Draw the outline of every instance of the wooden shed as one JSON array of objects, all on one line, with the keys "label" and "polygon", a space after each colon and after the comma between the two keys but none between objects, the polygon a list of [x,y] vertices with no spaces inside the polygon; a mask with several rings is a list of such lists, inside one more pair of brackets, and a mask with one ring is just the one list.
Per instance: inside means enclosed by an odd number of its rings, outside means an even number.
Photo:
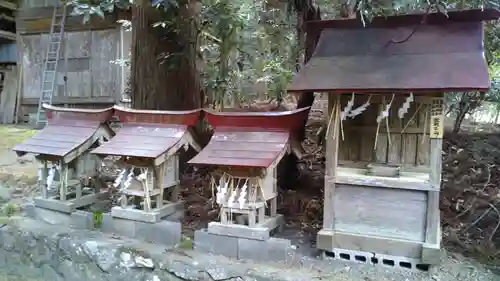
[{"label": "wooden shed", "polygon": [[323,227],[317,237],[317,247],[325,251],[326,255],[345,260],[414,268],[439,262],[441,240],[439,202],[443,129],[443,105],[445,92],[470,91],[487,91],[490,84],[483,43],[483,21],[497,19],[500,13],[495,10],[450,11],[447,16],[436,13],[376,18],[364,28],[359,19],[320,21],[307,23],[308,61],[294,78],[288,90],[297,93],[308,91],[329,93],[329,120],[327,132]]},{"label": "wooden shed", "polygon": [[18,69],[16,66],[17,59],[16,42],[16,33],[14,13],[17,8],[17,5],[8,1],[1,0],[0,3],[0,123],[13,123],[14,121],[18,89]]},{"label": "wooden shed", "polygon": [[[88,23],[84,24],[81,16],[71,16],[72,7],[68,7],[68,15],[65,21],[64,33],[59,60],[54,94],[52,104],[61,106],[85,108],[101,108],[108,107],[120,102],[125,90],[129,69],[111,62],[123,59],[127,60],[131,44],[131,32],[128,32],[116,21],[129,18],[128,12],[118,11],[103,18],[93,16]],[[19,64],[23,67],[22,80],[22,87],[20,99],[20,118],[25,122],[35,117],[41,90],[42,72],[44,60],[48,46],[49,33],[56,0],[25,0],[18,10],[16,16],[18,39]]]}]

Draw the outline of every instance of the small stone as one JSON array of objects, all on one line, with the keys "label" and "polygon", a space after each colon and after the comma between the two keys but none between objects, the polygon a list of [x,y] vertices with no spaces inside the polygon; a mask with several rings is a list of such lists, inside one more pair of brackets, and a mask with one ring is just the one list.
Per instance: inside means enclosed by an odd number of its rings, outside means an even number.
[{"label": "small stone", "polygon": [[120,266],[127,268],[131,268],[135,266],[135,262],[132,258],[132,256],[130,253],[122,252],[120,255]]},{"label": "small stone", "polygon": [[136,256],[135,258],[135,262],[137,267],[150,268],[154,268],[154,263],[152,259],[150,258],[145,258],[140,256]]},{"label": "small stone", "polygon": [[0,201],[9,201],[11,198],[12,194],[12,190],[9,188],[4,186],[0,186]]}]

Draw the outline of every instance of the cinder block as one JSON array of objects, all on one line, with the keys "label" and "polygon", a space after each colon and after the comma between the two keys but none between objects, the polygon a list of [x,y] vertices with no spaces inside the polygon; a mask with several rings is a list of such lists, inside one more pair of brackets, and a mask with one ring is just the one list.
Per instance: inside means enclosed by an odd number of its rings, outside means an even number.
[{"label": "cinder block", "polygon": [[178,222],[184,219],[185,214],[185,210],[183,209],[181,210],[179,210],[172,214],[164,218],[164,220],[175,222]]},{"label": "cinder block", "polygon": [[131,238],[135,238],[136,230],[136,222],[134,221],[116,218],[114,218],[109,214],[103,214],[101,225],[101,231],[106,233],[110,233],[117,234],[122,236]]},{"label": "cinder block", "polygon": [[172,221],[162,220],[162,221],[155,223],[135,222],[135,238],[148,242],[152,243],[165,245],[170,246],[175,246],[181,242],[181,223]]},{"label": "cinder block", "polygon": [[194,244],[194,249],[198,251],[212,254],[225,256],[231,258],[238,258],[238,238],[208,233],[205,229],[195,231]]},{"label": "cinder block", "polygon": [[38,207],[35,206],[32,210],[28,211],[30,212],[29,216],[36,220],[41,221],[48,224],[57,225],[71,225],[72,221],[70,214],[51,210]]},{"label": "cinder block", "polygon": [[107,233],[114,233],[114,225],[113,218],[110,213],[106,213],[102,215],[101,223],[101,227],[100,228],[102,232]]},{"label": "cinder block", "polygon": [[79,229],[86,229],[90,230],[94,229],[94,222],[93,215],[92,213],[80,210],[71,213],[72,225],[72,227]]},{"label": "cinder block", "polygon": [[276,238],[271,238],[265,241],[248,239],[242,238],[238,238],[238,259],[242,259],[258,261],[266,261],[285,262],[291,260],[293,257],[293,251],[291,241],[286,239]]},{"label": "cinder block", "polygon": [[443,257],[443,252],[439,244],[432,244],[424,243],[422,249],[422,255],[421,259],[423,264],[427,264],[432,265],[438,264],[442,261]]},{"label": "cinder block", "polygon": [[34,204],[32,203],[26,203],[21,206],[21,209],[29,218],[36,219],[36,208]]}]

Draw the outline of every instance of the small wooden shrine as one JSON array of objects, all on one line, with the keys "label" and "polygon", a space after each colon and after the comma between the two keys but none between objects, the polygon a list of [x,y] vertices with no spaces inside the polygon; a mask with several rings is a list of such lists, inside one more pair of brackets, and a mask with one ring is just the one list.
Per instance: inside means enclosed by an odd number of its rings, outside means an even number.
[{"label": "small wooden shrine", "polygon": [[214,134],[206,147],[187,163],[217,167],[211,176],[211,183],[215,201],[220,207],[220,222],[209,222],[208,232],[221,235],[247,237],[254,237],[263,234],[266,238],[274,230],[280,227],[283,222],[282,216],[277,214],[277,165],[286,153],[297,151],[299,143],[295,141],[294,134],[298,124],[308,117],[309,107],[299,110],[284,112],[245,112],[221,112],[206,111],[206,117],[209,123],[214,129]]},{"label": "small wooden shrine", "polygon": [[[35,206],[66,213],[70,213],[81,207],[89,206],[101,198],[106,197],[106,190],[98,185],[90,185],[94,182],[86,179],[97,177],[101,167],[99,159],[89,154],[90,150],[110,139],[114,134],[108,125],[113,113],[113,108],[99,109],[88,109],[66,108],[47,105],[42,105],[47,112],[48,124],[44,129],[29,139],[13,148],[17,155],[34,154],[42,166],[39,171],[39,181],[41,196],[34,199]],[[58,194],[51,194],[54,189]]]},{"label": "small wooden shrine", "polygon": [[443,129],[443,100],[445,92],[472,91],[487,91],[490,84],[487,65],[483,53],[483,20],[496,20],[500,13],[495,10],[473,10],[458,12],[449,12],[447,17],[441,14],[395,16],[386,18],[376,18],[364,28],[361,19],[308,22],[308,61],[293,79],[288,91],[298,93],[309,91],[329,93],[329,117],[326,141],[326,160],[323,227],[317,237],[317,247],[334,258],[392,266],[417,267],[422,264],[434,264],[439,262],[441,241],[439,202]]},{"label": "small wooden shrine", "polygon": [[121,192],[120,205],[112,208],[111,215],[116,218],[155,223],[168,216],[182,210],[183,205],[179,198],[179,151],[191,147],[198,151],[201,149],[193,139],[190,128],[198,122],[200,115],[200,110],[184,111],[165,111],[137,110],[114,106],[115,114],[123,125],[111,141],[91,152],[102,157],[112,156],[117,157],[122,170],[115,181],[115,186]]}]

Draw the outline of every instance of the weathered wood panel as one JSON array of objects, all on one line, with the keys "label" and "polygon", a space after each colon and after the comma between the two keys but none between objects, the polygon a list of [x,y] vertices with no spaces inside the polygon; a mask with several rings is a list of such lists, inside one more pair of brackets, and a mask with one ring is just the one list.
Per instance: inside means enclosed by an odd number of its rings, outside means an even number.
[{"label": "weathered wood panel", "polygon": [[93,97],[120,97],[120,90],[119,83],[121,83],[121,79],[117,79],[121,68],[118,64],[111,63],[111,61],[120,58],[119,47],[120,38],[118,30],[104,30],[100,31],[92,31],[92,52],[91,65],[92,67]]},{"label": "weathered wood panel", "polygon": [[1,122],[4,124],[10,124],[14,123],[14,119],[16,103],[17,96],[18,90],[18,76],[19,72],[17,66],[15,66],[9,71],[4,72],[5,77],[4,80],[4,84],[3,89],[0,95],[0,104]]},{"label": "weathered wood panel", "polygon": [[[16,12],[16,28],[19,33],[26,34],[49,32],[53,13],[53,5],[47,5],[43,4],[43,0],[34,0],[33,7],[31,3],[27,6],[24,6]],[[89,21],[84,24],[82,16],[68,16],[65,25],[65,30],[68,31],[94,30],[115,28],[119,26],[116,20],[123,19],[130,19],[131,15],[130,11],[117,11],[106,15],[104,19],[100,17],[96,16],[91,17]],[[68,11],[72,11],[70,7]]]},{"label": "weathered wood panel", "polygon": [[29,35],[25,36],[22,36],[22,44],[21,48],[22,52],[22,56],[21,56],[23,67],[23,98],[38,98],[40,93],[41,85],[43,61],[45,54],[47,36],[37,35]]},{"label": "weathered wood panel", "polygon": [[[93,87],[91,79],[90,68],[92,38],[92,31],[82,31],[80,32],[70,32],[65,35],[63,53],[62,51],[59,70],[58,84],[63,86],[61,91],[59,91],[60,96],[66,96],[69,98],[90,98]],[[64,75],[67,75],[66,87],[66,91],[64,91]]]},{"label": "weathered wood panel", "polygon": [[[418,166],[428,166],[429,149],[427,144],[421,140],[428,135],[428,129],[425,131],[425,112],[429,109],[426,105],[429,100],[419,96],[414,97],[415,101],[411,103],[408,111],[402,120],[398,118],[398,112],[408,95],[396,95],[391,107],[388,120],[383,120],[378,129],[378,135],[376,145],[375,138],[377,134],[377,126],[376,119],[380,112],[391,99],[392,95],[374,95],[370,99],[370,105],[364,112],[352,119],[349,118],[343,122],[344,140],[340,142],[339,157],[342,163],[356,162],[363,163],[367,163],[375,161],[381,163],[400,164],[405,167]],[[356,95],[353,109],[368,101],[369,95],[364,95]],[[342,110],[352,95],[346,94],[341,97],[342,103]],[[389,128],[386,127],[388,122]]]},{"label": "weathered wood panel", "polygon": [[[118,66],[109,62],[120,58],[119,48],[120,44],[120,31],[117,29],[73,32],[66,33],[58,68],[58,75],[56,79],[56,91],[54,95],[53,104],[93,103],[116,101],[120,94],[121,73]],[[22,35],[22,63],[25,70],[23,76],[23,94],[22,104],[36,104],[39,98],[42,76],[42,71],[47,45],[48,35],[43,33],[38,35]]]},{"label": "weathered wood panel", "polygon": [[409,240],[423,242],[425,235],[427,200],[426,192],[421,191],[371,187],[336,184],[335,199],[335,230],[350,233]]}]

